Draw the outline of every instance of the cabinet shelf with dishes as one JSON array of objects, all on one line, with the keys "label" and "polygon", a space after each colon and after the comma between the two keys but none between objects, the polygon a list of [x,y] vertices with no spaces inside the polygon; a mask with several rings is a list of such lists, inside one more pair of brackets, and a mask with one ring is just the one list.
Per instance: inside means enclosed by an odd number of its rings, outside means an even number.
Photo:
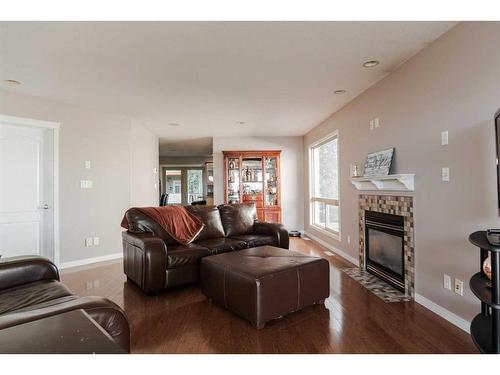
[{"label": "cabinet shelf with dishes", "polygon": [[252,202],[256,204],[258,220],[263,221],[281,223],[281,217],[280,166],[280,155],[281,151],[223,151],[224,159],[224,189],[225,203],[239,203]]}]

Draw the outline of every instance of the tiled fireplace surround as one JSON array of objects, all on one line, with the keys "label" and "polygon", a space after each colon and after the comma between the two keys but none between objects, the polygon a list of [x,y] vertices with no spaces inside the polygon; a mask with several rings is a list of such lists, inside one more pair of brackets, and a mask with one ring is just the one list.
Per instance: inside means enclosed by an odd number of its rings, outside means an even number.
[{"label": "tiled fireplace surround", "polygon": [[405,294],[414,299],[414,279],[415,266],[414,255],[414,249],[415,245],[414,238],[414,200],[412,196],[379,195],[359,194],[359,252],[360,268],[365,271],[365,210],[403,216],[404,218],[404,248],[405,270]]}]

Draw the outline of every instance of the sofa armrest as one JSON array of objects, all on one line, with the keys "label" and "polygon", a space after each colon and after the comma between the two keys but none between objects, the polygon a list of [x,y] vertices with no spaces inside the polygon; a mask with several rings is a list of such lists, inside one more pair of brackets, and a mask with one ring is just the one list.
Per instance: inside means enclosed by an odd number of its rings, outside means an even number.
[{"label": "sofa armrest", "polygon": [[155,293],[165,287],[167,260],[167,247],[164,241],[159,237],[157,237],[150,233],[135,233],[124,231],[122,233],[124,257],[123,261],[125,274],[147,293]]},{"label": "sofa armrest", "polygon": [[282,224],[278,224],[265,222],[254,222],[254,233],[257,234],[271,235],[276,237],[277,239],[278,246],[285,249],[289,249],[289,236],[288,232]]},{"label": "sofa armrest", "polygon": [[59,273],[56,265],[48,259],[38,256],[19,256],[0,259],[0,290],[14,287],[20,285],[43,280],[55,280],[59,281]]},{"label": "sofa armrest", "polygon": [[130,351],[130,332],[128,320],[124,311],[117,305],[108,299],[101,297],[89,296],[81,297],[73,296],[73,298],[61,299],[60,303],[48,304],[42,304],[34,309],[23,309],[6,314],[0,315],[0,330],[14,326],[53,316],[75,310],[84,309],[113,339],[128,352]]}]

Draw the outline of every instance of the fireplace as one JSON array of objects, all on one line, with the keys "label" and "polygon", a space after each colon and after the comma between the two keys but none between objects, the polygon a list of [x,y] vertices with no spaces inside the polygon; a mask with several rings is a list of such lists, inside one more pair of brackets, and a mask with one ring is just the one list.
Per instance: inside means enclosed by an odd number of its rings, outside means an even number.
[{"label": "fireplace", "polygon": [[404,245],[404,216],[366,210],[364,215],[365,219],[365,248],[366,270],[405,293],[405,268]]}]

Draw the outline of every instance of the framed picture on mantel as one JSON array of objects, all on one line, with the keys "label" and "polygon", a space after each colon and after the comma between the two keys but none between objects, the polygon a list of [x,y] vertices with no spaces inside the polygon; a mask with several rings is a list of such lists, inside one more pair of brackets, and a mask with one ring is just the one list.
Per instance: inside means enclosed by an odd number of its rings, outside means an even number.
[{"label": "framed picture on mantel", "polygon": [[391,167],[394,154],[394,148],[389,148],[389,149],[376,152],[368,154],[365,162],[364,169],[364,176],[385,176],[389,175]]}]

